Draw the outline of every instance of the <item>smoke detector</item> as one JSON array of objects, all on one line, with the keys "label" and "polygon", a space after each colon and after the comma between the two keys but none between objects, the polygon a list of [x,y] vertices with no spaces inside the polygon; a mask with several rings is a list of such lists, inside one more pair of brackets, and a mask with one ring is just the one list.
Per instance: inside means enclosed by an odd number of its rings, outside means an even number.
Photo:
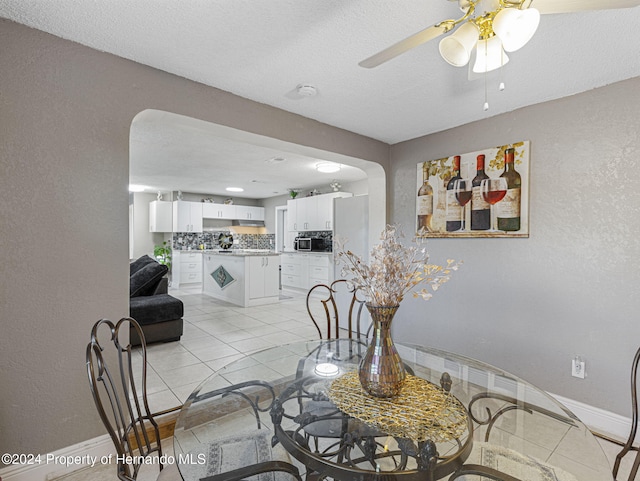
[{"label": "smoke detector", "polygon": [[314,86],[307,84],[299,84],[296,88],[297,93],[301,96],[306,97],[313,97],[317,94],[317,90]]}]

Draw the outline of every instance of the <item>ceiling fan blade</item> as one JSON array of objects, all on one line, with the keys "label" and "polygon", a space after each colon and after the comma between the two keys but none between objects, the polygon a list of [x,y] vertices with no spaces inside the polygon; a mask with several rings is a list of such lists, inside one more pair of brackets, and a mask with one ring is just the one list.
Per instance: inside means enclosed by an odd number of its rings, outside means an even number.
[{"label": "ceiling fan blade", "polygon": [[640,5],[640,0],[552,0],[532,0],[530,6],[538,9],[541,14],[566,13],[590,10],[612,9],[631,8]]},{"label": "ceiling fan blade", "polygon": [[447,20],[435,25],[427,28],[383,50],[364,60],[358,63],[360,66],[366,68],[373,68],[402,54],[409,50],[427,42],[451,30],[455,25],[455,21],[451,20]]}]

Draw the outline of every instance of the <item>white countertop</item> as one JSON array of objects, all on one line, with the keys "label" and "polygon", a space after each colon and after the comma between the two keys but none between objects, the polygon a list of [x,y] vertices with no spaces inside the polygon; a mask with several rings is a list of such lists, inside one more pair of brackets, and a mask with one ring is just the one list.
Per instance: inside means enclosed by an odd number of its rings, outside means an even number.
[{"label": "white countertop", "polygon": [[279,256],[280,253],[265,249],[231,249],[227,251],[222,251],[219,249],[210,249],[202,251],[202,252],[209,255],[232,256]]},{"label": "white countertop", "polygon": [[312,254],[329,255],[333,255],[333,251],[285,251],[281,253],[284,254],[292,254],[296,255],[307,254]]}]

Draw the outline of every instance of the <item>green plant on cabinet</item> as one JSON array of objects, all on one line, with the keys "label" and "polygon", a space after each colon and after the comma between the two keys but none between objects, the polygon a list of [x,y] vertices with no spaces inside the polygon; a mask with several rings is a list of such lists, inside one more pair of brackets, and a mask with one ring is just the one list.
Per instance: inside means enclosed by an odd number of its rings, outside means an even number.
[{"label": "green plant on cabinet", "polygon": [[165,240],[161,245],[154,245],[154,256],[159,263],[165,265],[171,270],[171,248]]}]

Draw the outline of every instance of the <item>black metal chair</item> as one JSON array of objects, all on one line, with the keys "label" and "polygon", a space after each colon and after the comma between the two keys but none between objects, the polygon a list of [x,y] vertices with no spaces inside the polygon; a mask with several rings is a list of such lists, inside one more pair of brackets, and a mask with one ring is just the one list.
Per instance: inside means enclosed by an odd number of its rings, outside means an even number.
[{"label": "black metal chair", "polygon": [[[367,348],[368,338],[372,329],[372,324],[362,325],[369,316],[364,316],[366,301],[358,297],[358,290],[353,288],[346,279],[338,279],[329,284],[317,284],[308,291],[306,299],[307,312],[318,332],[319,338],[328,340],[331,345],[335,339],[352,339],[360,341],[347,352],[340,352],[340,342],[335,342],[335,350],[331,357],[344,358],[362,357]],[[317,399],[306,402],[304,406],[300,404],[301,415],[314,417],[315,421],[305,426],[306,441],[319,449],[319,442],[323,439],[342,439],[345,432],[359,432],[363,434],[372,434],[373,430],[365,426],[362,422],[344,415],[329,399]],[[314,352],[309,353],[306,359],[315,357],[317,362],[323,351],[319,348]],[[301,359],[296,378],[301,378],[305,359]]]},{"label": "black metal chair", "polygon": [[[87,371],[94,400],[101,418],[116,448],[118,458],[117,467],[118,478],[123,481],[135,481],[145,458],[152,455],[158,456],[158,461],[163,459],[160,430],[157,417],[179,410],[183,406],[177,406],[163,411],[152,413],[148,404],[146,388],[146,342],[140,325],[133,318],[123,318],[116,324],[106,319],[99,320],[93,327],[86,353]],[[237,468],[220,473],[220,465],[208,461],[200,478],[207,481],[227,481],[240,480],[253,475],[275,472],[286,473],[287,478],[301,480],[298,469],[286,461],[275,459],[261,459],[251,465],[246,459],[238,459]],[[268,412],[275,397],[274,389],[266,383],[259,381],[249,381],[204,394],[198,401],[216,397],[223,400],[234,396],[253,407],[258,428],[262,426],[257,412]],[[247,441],[263,452],[271,448],[271,433],[264,428],[257,433],[220,441],[217,446],[224,446],[225,442],[236,443],[231,449],[236,449],[239,441]],[[165,466],[158,462],[160,469],[158,481],[183,480],[176,464]],[[141,341],[140,350],[141,360],[135,360],[135,351],[128,339],[130,330],[136,331]],[[112,360],[112,355],[117,357],[117,368],[110,371],[107,359]],[[270,399],[265,408],[258,405],[266,400]],[[216,447],[208,444],[205,449],[212,450]],[[107,353],[107,346],[111,346],[111,352]],[[132,463],[125,463],[124,459],[130,459]]]},{"label": "black metal chair", "polygon": [[617,454],[612,472],[615,479],[617,479],[618,472],[623,458],[631,451],[636,451],[636,455],[627,480],[632,481],[636,478],[637,471],[640,466],[640,448],[633,445],[637,433],[639,412],[638,409],[638,393],[637,389],[638,373],[638,367],[640,363],[640,349],[638,349],[633,359],[631,371],[631,390],[632,412],[632,423],[630,432],[628,438],[621,451]]},{"label": "black metal chair", "polygon": [[351,287],[346,279],[339,279],[334,281],[330,285],[324,284],[317,284],[308,291],[306,302],[307,311],[318,332],[320,339],[341,338],[340,319],[346,319],[346,327],[341,328],[349,339],[358,339],[366,343],[372,327],[370,323],[365,330],[363,324],[363,310],[366,300],[358,298],[358,290]]},{"label": "black metal chair", "polygon": [[[86,351],[86,365],[92,394],[101,419],[105,426],[115,446],[118,458],[117,473],[119,479],[125,481],[135,481],[144,458],[155,454],[162,461],[162,451],[160,429],[156,420],[160,416],[179,410],[181,406],[154,413],[149,409],[146,386],[146,345],[143,332],[139,324],[132,318],[123,318],[116,324],[106,319],[99,320],[92,328],[90,341]],[[167,466],[158,463],[160,468],[159,480],[182,479],[175,465]],[[137,348],[132,348],[129,340],[130,330],[136,331],[141,341],[140,352],[142,358],[140,363],[134,359]],[[112,363],[113,356],[117,357],[117,369],[109,370],[107,358]],[[106,354],[105,350],[109,345],[112,352]],[[126,456],[132,463],[124,463]],[[99,337],[106,338],[102,343]]]}]

